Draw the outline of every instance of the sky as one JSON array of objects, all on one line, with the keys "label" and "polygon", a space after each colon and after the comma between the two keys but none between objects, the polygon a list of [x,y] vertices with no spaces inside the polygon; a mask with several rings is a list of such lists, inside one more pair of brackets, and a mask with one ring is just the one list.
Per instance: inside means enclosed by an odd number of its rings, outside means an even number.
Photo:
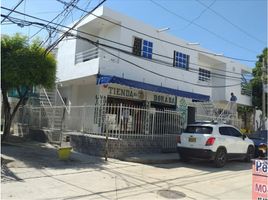
[{"label": "sky", "polygon": [[[108,0],[103,4],[112,9],[148,24],[158,29],[165,28],[169,28],[168,33],[186,41],[198,43],[204,48],[216,53],[231,57],[256,61],[257,57],[267,45],[267,0]],[[64,9],[64,5],[55,0],[24,0],[16,10],[20,12],[35,16],[50,21]],[[13,35],[18,32],[26,35],[31,38],[40,28],[29,26],[20,27],[11,23],[7,19],[1,26],[1,34]],[[65,25],[69,24],[73,21],[79,19],[83,13],[76,9],[72,9],[69,14],[64,13],[54,22],[61,22]],[[88,10],[92,10],[101,0],[80,0],[76,6]],[[9,8],[13,8],[21,0],[1,0],[1,6]],[[36,35],[43,40],[48,36],[47,30],[42,30]],[[13,13],[9,16],[32,21],[37,21],[27,17]],[[256,63],[252,62],[238,61],[250,67],[254,67]],[[7,14],[10,12],[1,8],[1,14]],[[64,0],[68,2],[71,0]]]}]

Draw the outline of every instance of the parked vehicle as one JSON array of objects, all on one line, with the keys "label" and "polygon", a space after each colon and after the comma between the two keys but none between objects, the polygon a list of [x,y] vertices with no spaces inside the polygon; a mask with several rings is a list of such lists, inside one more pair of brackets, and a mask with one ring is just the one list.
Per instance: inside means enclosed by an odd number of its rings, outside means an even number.
[{"label": "parked vehicle", "polygon": [[268,151],[267,144],[267,130],[261,130],[263,131],[258,131],[252,134],[249,134],[248,137],[254,142],[255,148],[255,157],[260,158],[267,158]]},{"label": "parked vehicle", "polygon": [[224,124],[213,123],[202,123],[192,124],[188,125],[185,131],[180,135],[178,135],[177,144],[177,149],[182,161],[186,161],[190,159],[199,159],[212,160],[216,167],[222,167],[226,164],[227,160],[239,159],[240,160],[250,161],[254,156],[254,145],[253,141],[249,139],[246,135],[242,135],[238,129],[233,126]]}]

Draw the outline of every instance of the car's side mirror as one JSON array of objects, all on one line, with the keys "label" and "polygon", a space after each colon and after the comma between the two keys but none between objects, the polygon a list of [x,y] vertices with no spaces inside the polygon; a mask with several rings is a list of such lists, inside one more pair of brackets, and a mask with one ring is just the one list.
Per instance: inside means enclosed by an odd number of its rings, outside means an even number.
[{"label": "car's side mirror", "polygon": [[242,138],[244,141],[247,136],[246,135],[242,135]]}]

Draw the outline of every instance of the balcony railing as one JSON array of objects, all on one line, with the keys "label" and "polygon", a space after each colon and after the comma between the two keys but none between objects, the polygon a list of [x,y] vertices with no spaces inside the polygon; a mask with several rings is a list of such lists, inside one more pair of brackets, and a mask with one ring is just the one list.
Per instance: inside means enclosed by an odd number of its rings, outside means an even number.
[{"label": "balcony railing", "polygon": [[76,64],[79,63],[88,61],[99,57],[99,49],[96,47],[90,49],[77,53],[75,57],[75,62]]}]

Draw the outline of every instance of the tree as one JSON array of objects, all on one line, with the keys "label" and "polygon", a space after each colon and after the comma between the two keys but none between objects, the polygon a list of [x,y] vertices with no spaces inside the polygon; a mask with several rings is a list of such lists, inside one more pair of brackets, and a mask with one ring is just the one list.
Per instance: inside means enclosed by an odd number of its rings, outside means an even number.
[{"label": "tree", "polygon": [[244,123],[244,126],[243,127],[248,130],[252,129],[251,128],[250,119],[252,115],[254,109],[252,108],[254,107],[248,106],[239,105],[237,109],[238,113],[241,117]]},{"label": "tree", "polygon": [[[19,34],[15,34],[13,37],[5,36],[1,37],[1,62],[2,66],[1,71],[1,83],[3,111],[4,119],[2,141],[9,135],[12,122],[17,111],[19,107],[23,105],[27,102],[29,95],[32,91],[33,87],[40,86],[48,88],[52,88],[54,86],[56,77],[56,62],[54,57],[51,53],[46,54],[45,49],[40,46],[38,41],[35,41],[30,44],[27,41],[27,37],[23,36]],[[12,109],[8,97],[8,92],[11,90],[16,90],[18,94],[18,100]]]},{"label": "tree", "polygon": [[[262,53],[262,54],[257,56],[258,60],[255,65],[255,67],[253,70],[253,74],[254,78],[251,80],[252,92],[252,105],[256,108],[260,110],[262,110],[262,102],[263,104],[262,98],[263,84],[261,83],[267,84],[267,74],[264,78],[264,80],[262,80],[263,72],[263,64],[264,62],[264,66],[267,67],[268,52],[268,48],[265,48]],[[265,104],[266,102],[266,109],[267,107],[267,92],[266,95],[266,99]],[[262,125],[264,125],[264,121],[261,121]],[[266,114],[267,117],[267,112],[265,112]],[[264,120],[264,116],[262,119]]]}]

